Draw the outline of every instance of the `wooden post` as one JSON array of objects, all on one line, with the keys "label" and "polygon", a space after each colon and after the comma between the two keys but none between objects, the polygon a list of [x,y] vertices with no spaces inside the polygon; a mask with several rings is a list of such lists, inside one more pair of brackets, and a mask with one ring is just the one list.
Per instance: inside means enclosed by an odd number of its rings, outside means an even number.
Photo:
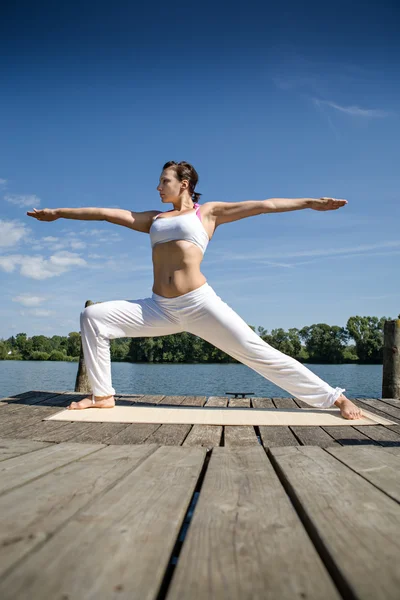
[{"label": "wooden post", "polygon": [[400,319],[395,320],[385,321],[384,326],[383,366],[382,398],[389,398],[400,399]]},{"label": "wooden post", "polygon": [[[90,393],[92,392],[90,383],[88,378],[87,373],[84,357],[82,344],[82,340],[81,338],[80,349],[80,356],[78,369],[75,386],[75,392],[86,393]],[[87,300],[85,304],[85,308],[89,306],[95,304],[91,300]]]}]

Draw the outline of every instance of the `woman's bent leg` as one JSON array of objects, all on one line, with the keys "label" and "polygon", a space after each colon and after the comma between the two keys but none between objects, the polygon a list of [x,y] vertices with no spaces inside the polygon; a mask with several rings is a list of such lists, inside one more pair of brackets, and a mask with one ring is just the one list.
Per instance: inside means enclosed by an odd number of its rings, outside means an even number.
[{"label": "woman's bent leg", "polygon": [[187,320],[185,326],[186,331],[199,336],[254,370],[267,379],[287,391],[293,396],[314,407],[325,408],[332,406],[345,390],[341,388],[333,388],[299,362],[287,355],[275,349],[260,338],[233,309],[220,299],[211,288],[210,292],[205,302]]},{"label": "woman's bent leg", "polygon": [[95,304],[84,309],[80,316],[82,344],[88,377],[92,387],[92,393],[96,396],[113,396],[116,392],[112,385],[111,374],[110,345],[110,339],[125,337],[154,337],[184,331],[177,321],[167,314],[150,298],[131,301],[112,301]]}]

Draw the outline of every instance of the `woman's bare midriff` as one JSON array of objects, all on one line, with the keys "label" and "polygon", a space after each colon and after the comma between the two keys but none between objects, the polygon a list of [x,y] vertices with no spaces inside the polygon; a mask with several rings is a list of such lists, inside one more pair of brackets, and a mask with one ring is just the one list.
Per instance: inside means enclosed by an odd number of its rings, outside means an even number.
[{"label": "woman's bare midriff", "polygon": [[203,254],[200,248],[194,244],[190,242],[182,240],[178,240],[159,244],[154,246],[152,254],[153,264],[154,283],[152,290],[155,294],[169,298],[173,298],[190,292],[202,286],[207,280],[200,270],[200,266],[203,258]]}]

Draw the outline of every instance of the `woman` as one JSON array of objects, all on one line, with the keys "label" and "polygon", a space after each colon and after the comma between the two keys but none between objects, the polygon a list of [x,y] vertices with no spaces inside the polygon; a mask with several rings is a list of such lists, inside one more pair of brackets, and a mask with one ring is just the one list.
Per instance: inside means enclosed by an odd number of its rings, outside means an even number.
[{"label": "woman", "polygon": [[88,375],[92,388],[92,395],[78,402],[72,402],[69,409],[83,409],[92,407],[113,408],[115,391],[111,382],[110,339],[121,337],[155,337],[186,331],[199,336],[313,407],[326,408],[336,404],[345,419],[361,418],[361,410],[343,395],[344,389],[331,387],[302,364],[268,345],[215,293],[199,269],[207,246],[218,226],[248,217],[271,212],[283,212],[308,208],[316,210],[335,210],[345,205],[348,201],[329,198],[311,199],[272,199],[259,201],[229,202],[209,202],[200,206],[197,202],[201,194],[194,192],[198,179],[197,171],[188,163],[170,161],[164,165],[157,189],[164,204],[171,203],[174,208],[166,212],[156,211],[135,212],[121,209],[95,208],[67,208],[35,210],[26,214],[41,221],[53,221],[59,218],[86,220],[103,220],[130,228],[150,235],[154,277],[152,296],[144,299],[102,302],[88,307],[81,313],[81,336]]}]

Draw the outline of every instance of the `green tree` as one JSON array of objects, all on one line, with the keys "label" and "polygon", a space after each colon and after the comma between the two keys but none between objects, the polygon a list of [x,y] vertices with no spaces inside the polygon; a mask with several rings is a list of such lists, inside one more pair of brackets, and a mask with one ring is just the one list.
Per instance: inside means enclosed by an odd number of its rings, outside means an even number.
[{"label": "green tree", "polygon": [[115,339],[112,339],[110,345],[111,360],[116,361],[124,361],[128,360],[128,358],[130,347],[130,338],[119,338]]},{"label": "green tree", "polygon": [[0,360],[4,360],[7,359],[8,355],[8,348],[6,342],[2,340],[0,340]]},{"label": "green tree", "polygon": [[384,322],[392,319],[385,317],[380,318],[367,316],[363,317],[359,316],[349,317],[347,324],[347,329],[350,335],[355,340],[356,352],[361,363],[383,363],[383,334]]},{"label": "green tree", "polygon": [[75,357],[79,357],[80,353],[80,351],[81,337],[79,332],[69,332],[68,337],[66,345],[66,351],[68,356]]},{"label": "green tree", "polygon": [[32,351],[31,355],[30,356],[30,360],[43,360],[47,361],[49,358],[49,353],[40,351]]},{"label": "green tree", "polygon": [[26,333],[18,333],[15,338],[16,347],[18,351],[21,355],[24,360],[28,359],[33,349],[32,339],[28,338]]},{"label": "green tree", "polygon": [[294,328],[289,329],[288,332],[281,328],[273,329],[269,335],[268,331],[261,327],[258,328],[261,339],[279,351],[296,358],[301,352],[301,343],[299,331],[298,329]]},{"label": "green tree", "polygon": [[51,342],[48,337],[47,337],[43,335],[39,335],[37,336],[32,336],[31,341],[32,339],[32,351],[36,351],[40,352],[51,353],[52,349],[53,349],[52,346]]},{"label": "green tree", "polygon": [[48,360],[53,361],[65,361],[68,359],[67,358],[66,354],[60,351],[56,350],[54,350],[50,355],[48,359]]},{"label": "green tree", "polygon": [[301,337],[305,342],[305,346],[308,353],[310,362],[314,362],[331,363],[335,364],[343,362],[343,354],[348,336],[346,329],[338,326],[331,326],[327,324],[322,323],[302,328],[299,333]]}]

